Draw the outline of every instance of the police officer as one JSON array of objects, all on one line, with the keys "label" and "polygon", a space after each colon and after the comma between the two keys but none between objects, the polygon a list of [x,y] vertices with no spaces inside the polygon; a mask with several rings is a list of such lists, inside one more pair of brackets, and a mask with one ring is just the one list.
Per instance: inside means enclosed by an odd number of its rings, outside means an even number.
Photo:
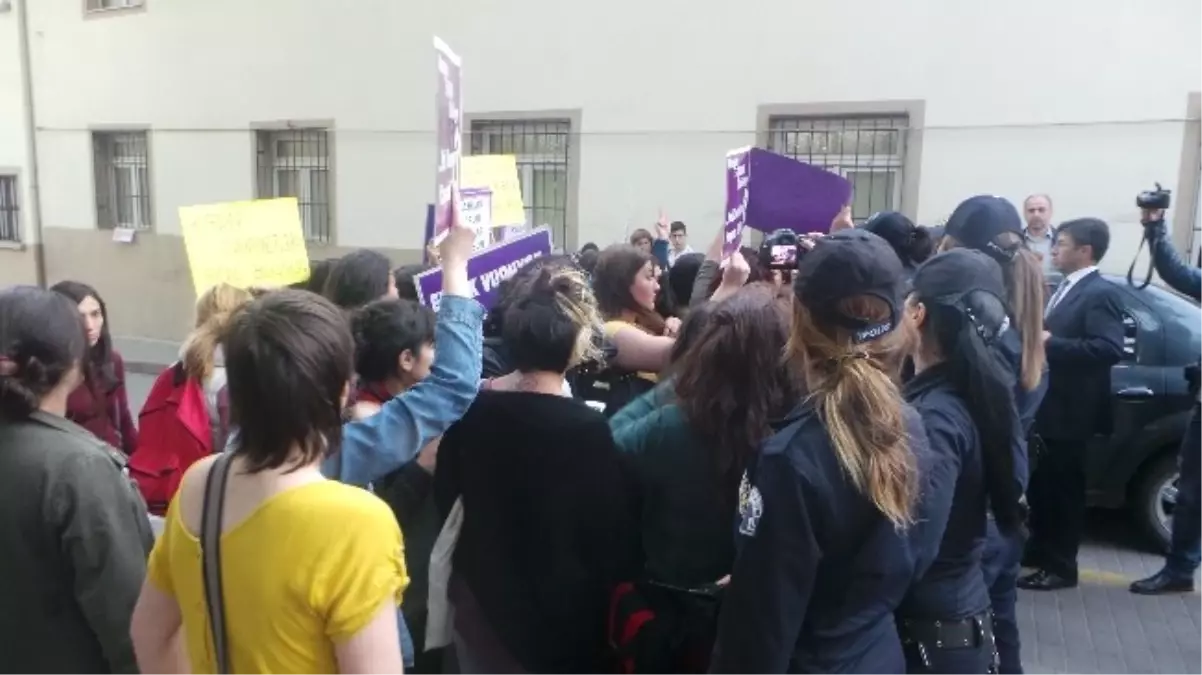
[{"label": "police officer", "polygon": [[799,263],[794,282],[794,325],[788,358],[805,389],[801,403],[762,448],[739,489],[738,555],[722,608],[712,668],[714,672],[901,672],[905,664],[893,614],[915,575],[914,557],[904,530],[915,520],[921,462],[928,457],[920,419],[905,403],[894,380],[900,355],[898,326],[904,301],[903,269],[897,256],[884,240],[864,230],[844,230],[819,240]]},{"label": "police officer", "polygon": [[932,258],[917,269],[906,305],[906,324],[914,337],[910,344],[916,375],[905,385],[905,398],[920,412],[934,459],[933,469],[924,477],[924,519],[911,530],[919,565],[920,580],[911,588],[898,611],[899,628],[910,673],[990,673],[996,660],[989,593],[980,567],[987,531],[986,508],[993,512],[999,530],[1009,535],[1021,528],[1020,491],[1014,479],[1012,437],[1016,429],[1008,372],[992,352],[992,346],[1008,328],[1009,320],[1004,300],[1005,289],[1000,266],[983,253],[960,248]]},{"label": "police officer", "polygon": [[[997,262],[1002,270],[1011,325],[993,344],[995,355],[1005,363],[1012,376],[1013,401],[1017,418],[1017,433],[1013,434],[1012,450],[1016,485],[1025,493],[1031,471],[1028,456],[1028,441],[1032,436],[1035,419],[1047,389],[1048,380],[1045,355],[1042,344],[1044,283],[1041,260],[1024,244],[1022,220],[1017,209],[1007,199],[989,195],[979,195],[967,199],[957,206],[947,221],[941,249],[963,247],[981,251]],[[1022,673],[1020,639],[1016,617],[1017,583],[1025,537],[1020,531],[1006,537],[999,531],[990,513],[986,546],[982,562],[986,582],[990,592],[1001,673]]]},{"label": "police officer", "polygon": [[[1189,426],[1180,446],[1178,495],[1174,510],[1169,554],[1162,569],[1150,577],[1133,582],[1129,589],[1134,593],[1147,595],[1176,592],[1192,592],[1195,588],[1194,575],[1202,558],[1200,543],[1202,536],[1202,502],[1200,472],[1202,433],[1199,421],[1199,403],[1196,398]],[[1176,290],[1198,300],[1202,297],[1202,270],[1188,265],[1174,249],[1166,231],[1163,209],[1152,209],[1143,211],[1141,220],[1145,228],[1145,237],[1149,240],[1153,263],[1157,272],[1166,283]],[[1197,363],[1187,369],[1187,377],[1196,397],[1198,388],[1199,368]]]}]

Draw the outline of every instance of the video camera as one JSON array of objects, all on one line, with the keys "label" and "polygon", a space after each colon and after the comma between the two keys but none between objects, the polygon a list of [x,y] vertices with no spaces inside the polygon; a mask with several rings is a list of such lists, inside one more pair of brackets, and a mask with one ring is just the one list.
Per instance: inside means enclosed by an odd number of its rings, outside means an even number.
[{"label": "video camera", "polygon": [[790,229],[778,229],[765,237],[760,246],[758,254],[760,266],[765,269],[774,270],[792,270],[796,269],[800,251],[803,255],[804,251],[799,245],[799,236]]},{"label": "video camera", "polygon": [[1137,207],[1143,210],[1166,210],[1170,208],[1171,202],[1171,191],[1162,188],[1159,183],[1155,183],[1155,190],[1144,191],[1138,194],[1136,198],[1136,203]]},{"label": "video camera", "polygon": [[[1144,227],[1144,235],[1141,240],[1127,273],[1127,284],[1142,291],[1150,284],[1153,272],[1153,262],[1149,260],[1144,280],[1138,285],[1134,282],[1133,275],[1136,262],[1146,242],[1154,238],[1163,221],[1162,219],[1150,220],[1144,220],[1141,216],[1141,223]],[[1171,202],[1171,191],[1163,188],[1159,183],[1155,183],[1155,189],[1141,192],[1136,196],[1136,206],[1145,212],[1158,211],[1164,211],[1170,208]]]}]

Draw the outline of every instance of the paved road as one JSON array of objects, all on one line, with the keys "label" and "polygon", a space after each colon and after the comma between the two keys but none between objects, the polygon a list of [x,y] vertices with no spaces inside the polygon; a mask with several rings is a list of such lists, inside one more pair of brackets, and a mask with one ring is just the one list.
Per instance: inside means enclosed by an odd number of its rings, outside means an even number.
[{"label": "paved road", "polygon": [[[1030,673],[1202,673],[1202,597],[1198,593],[1150,598],[1132,595],[1126,590],[1130,581],[1151,574],[1160,567],[1161,557],[1141,549],[1142,545],[1121,514],[1101,513],[1092,515],[1089,537],[1080,554],[1082,584],[1078,588],[1051,593],[1020,592],[1018,609],[1025,667]],[[132,410],[140,410],[154,378],[131,373],[127,382]]]}]

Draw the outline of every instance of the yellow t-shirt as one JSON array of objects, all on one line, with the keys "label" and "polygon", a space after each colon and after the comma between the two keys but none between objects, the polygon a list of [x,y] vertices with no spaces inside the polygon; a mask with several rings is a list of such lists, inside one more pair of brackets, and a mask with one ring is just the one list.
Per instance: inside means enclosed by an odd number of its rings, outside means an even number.
[{"label": "yellow t-shirt", "polygon": [[[650,334],[644,329],[636,324],[631,323],[619,320],[612,320],[604,323],[603,328],[606,337],[612,339],[620,329],[628,328],[641,331]],[[658,374],[653,372],[643,371],[639,371],[635,374],[639,377],[654,383],[658,381]]]},{"label": "yellow t-shirt", "polygon": [[[334,645],[350,637],[366,626],[389,597],[399,606],[408,579],[404,561],[402,535],[391,510],[384,502],[365,490],[333,481],[323,481],[296,487],[272,496],[240,523],[222,535],[221,550],[224,597],[231,665],[237,673],[337,673]],[[181,609],[189,659],[194,672],[217,672],[206,610],[199,539],[183,525],[175,499],[168,509],[167,523],[150,556],[147,575],[153,585],[175,598]]]}]

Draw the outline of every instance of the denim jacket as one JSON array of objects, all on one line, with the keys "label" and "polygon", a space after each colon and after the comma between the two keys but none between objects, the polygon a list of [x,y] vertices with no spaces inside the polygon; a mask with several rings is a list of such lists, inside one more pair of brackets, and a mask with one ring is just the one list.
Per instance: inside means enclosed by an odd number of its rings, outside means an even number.
[{"label": "denim jacket", "polygon": [[466,412],[476,395],[481,375],[483,309],[475,300],[452,296],[442,296],[436,325],[435,357],[429,376],[409,390],[385,403],[379,412],[363,420],[344,424],[340,451],[323,462],[322,473],[341,482],[362,486],[378,481],[414,459],[425,445],[441,435]]}]

